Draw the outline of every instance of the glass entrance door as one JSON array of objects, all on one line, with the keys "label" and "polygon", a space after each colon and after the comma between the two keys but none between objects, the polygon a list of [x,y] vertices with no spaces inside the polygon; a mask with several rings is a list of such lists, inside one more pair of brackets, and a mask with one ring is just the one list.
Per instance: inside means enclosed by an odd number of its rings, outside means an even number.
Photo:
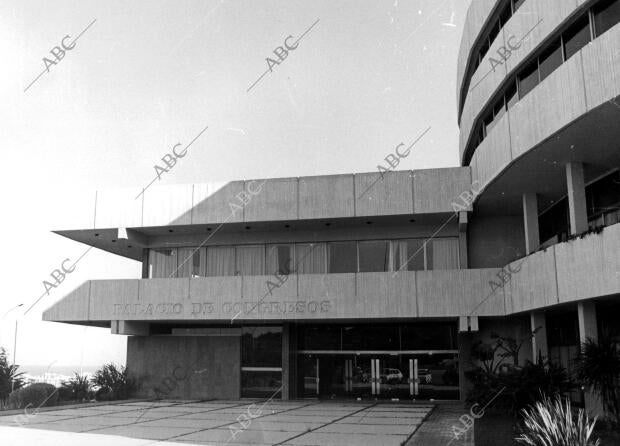
[{"label": "glass entrance door", "polygon": [[370,399],[379,398],[404,400],[411,399],[459,399],[458,358],[456,353],[430,353],[409,354],[402,352],[379,354],[335,354],[317,352],[317,353],[299,355],[299,384],[300,394],[306,397],[330,399],[341,398],[355,398]]},{"label": "glass entrance door", "polygon": [[319,394],[319,377],[320,361],[318,356],[312,355],[303,355],[300,370],[303,381],[301,383],[302,389],[302,395],[305,397],[317,397]]}]

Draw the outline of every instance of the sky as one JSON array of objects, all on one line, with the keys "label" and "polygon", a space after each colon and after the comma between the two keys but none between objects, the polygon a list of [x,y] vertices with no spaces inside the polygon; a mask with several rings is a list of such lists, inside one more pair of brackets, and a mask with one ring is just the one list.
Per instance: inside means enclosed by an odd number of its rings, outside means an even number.
[{"label": "sky", "polygon": [[[6,253],[0,258],[3,274],[0,302],[0,344],[13,357],[17,321],[17,364],[61,366],[97,366],[107,362],[125,363],[126,337],[110,334],[110,330],[41,321],[41,312],[89,279],[140,278],[140,264],[93,248],[61,283],[46,295],[44,283],[65,258],[77,259],[86,247],[50,232],[71,226],[87,211],[85,198],[96,190],[146,186],[155,175],[154,168],[176,143],[187,144],[207,127],[176,167],[160,179],[160,185],[375,171],[399,143],[413,142],[427,127],[431,128],[396,169],[418,169],[458,165],[458,130],[456,112],[456,63],[468,0],[142,0],[136,1],[0,0],[0,51],[3,56],[0,87],[0,132],[3,169],[0,175],[1,228]],[[295,49],[279,59],[273,51],[298,40],[306,30]],[[75,45],[59,59],[50,53],[54,47],[70,46],[76,37]],[[43,296],[26,315],[26,309]]]}]

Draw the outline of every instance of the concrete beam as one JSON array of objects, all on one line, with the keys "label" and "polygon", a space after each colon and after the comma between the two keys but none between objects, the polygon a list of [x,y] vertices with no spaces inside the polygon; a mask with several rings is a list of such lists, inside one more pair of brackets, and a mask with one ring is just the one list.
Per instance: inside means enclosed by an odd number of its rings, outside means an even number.
[{"label": "concrete beam", "polygon": [[538,216],[538,205],[537,194],[533,193],[525,193],[522,197],[525,238],[526,254],[528,255],[535,251],[540,247],[540,242]]},{"label": "concrete beam", "polygon": [[566,168],[567,190],[569,206],[570,230],[572,235],[582,233],[588,230],[587,212],[586,201],[584,176],[582,163],[567,163]]},{"label": "concrete beam", "polygon": [[126,335],[147,336],[149,335],[149,324],[145,322],[141,322],[118,320],[111,320],[111,333],[114,334]]}]

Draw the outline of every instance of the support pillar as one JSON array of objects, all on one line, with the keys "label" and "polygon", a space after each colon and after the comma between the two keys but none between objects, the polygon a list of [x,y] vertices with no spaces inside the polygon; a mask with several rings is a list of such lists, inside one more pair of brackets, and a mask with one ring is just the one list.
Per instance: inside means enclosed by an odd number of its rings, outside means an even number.
[{"label": "support pillar", "polygon": [[468,267],[467,239],[467,231],[468,217],[467,212],[461,211],[459,214],[459,269],[467,269]]},{"label": "support pillar", "polygon": [[538,328],[538,330],[532,338],[532,362],[536,363],[540,353],[540,355],[544,361],[548,359],[548,348],[546,324],[546,317],[544,312],[540,311],[530,312],[531,327],[532,332]]},{"label": "support pillar", "polygon": [[535,251],[540,247],[540,242],[538,216],[538,207],[537,194],[533,193],[525,193],[522,197],[524,224],[525,238],[526,254],[528,255]]},{"label": "support pillar", "polygon": [[566,166],[567,191],[569,207],[570,229],[571,235],[579,234],[588,230],[587,212],[586,201],[584,176],[582,163],[567,163]]},{"label": "support pillar", "polygon": [[289,323],[283,324],[282,339],[282,400],[296,399],[296,327]]},{"label": "support pillar", "polygon": [[142,250],[142,278],[144,279],[148,279],[149,277],[149,250],[145,248],[143,249]]},{"label": "support pillar", "polygon": [[458,347],[459,355],[458,359],[459,369],[459,380],[460,400],[464,402],[468,392],[471,387],[471,383],[465,378],[465,373],[471,365],[471,351],[473,334],[466,332],[458,332]]},{"label": "support pillar", "polygon": [[[587,339],[598,340],[598,332],[595,303],[591,301],[578,302],[578,319],[580,343],[584,343]],[[592,415],[602,415],[604,412],[602,403],[595,393],[592,392],[588,389],[584,389],[585,409]]]}]

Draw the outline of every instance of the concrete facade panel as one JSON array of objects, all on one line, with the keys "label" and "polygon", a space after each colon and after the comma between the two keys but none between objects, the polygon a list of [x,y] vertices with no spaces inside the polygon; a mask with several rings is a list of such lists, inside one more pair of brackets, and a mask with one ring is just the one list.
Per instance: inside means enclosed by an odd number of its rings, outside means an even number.
[{"label": "concrete facade panel", "polygon": [[172,185],[160,186],[154,185],[144,192],[143,201],[143,215],[142,226],[164,226],[174,222],[174,224],[183,225],[191,224],[191,214],[185,211],[192,208],[193,185],[189,184],[181,184],[179,185]]},{"label": "concrete facade panel", "polygon": [[340,217],[353,217],[355,214],[354,203],[354,180],[353,175],[331,175],[333,176],[303,177],[299,179],[299,218],[306,219]]},{"label": "concrete facade panel", "polygon": [[364,173],[355,175],[356,211],[356,215],[361,216],[394,215],[401,214],[413,214],[413,200],[412,173],[409,171],[397,171],[399,172],[375,173]]},{"label": "concrete facade panel", "polygon": [[413,172],[414,214],[442,212],[454,212],[452,204],[456,201],[461,193],[471,190],[471,174],[468,168],[460,169],[437,169],[415,170]]},{"label": "concrete facade panel", "polygon": [[620,47],[618,43],[620,40],[620,25],[616,25],[601,36],[596,39],[596,41],[582,49],[581,53],[582,55],[587,103],[588,109],[592,109],[620,95]]},{"label": "concrete facade panel", "polygon": [[[515,159],[536,146],[586,112],[585,93],[582,71],[581,54],[576,54],[556,70],[516,105],[509,111],[511,124],[512,158]],[[536,115],[536,119],[531,118]]]},{"label": "concrete facade panel", "polygon": [[194,185],[193,201],[193,206],[191,210],[191,220],[192,224],[243,222],[243,202],[238,198],[244,190],[244,181],[234,181],[221,184],[198,184]]},{"label": "concrete facade panel", "polygon": [[293,220],[298,219],[298,178],[279,178],[277,179],[245,181],[245,189],[249,201],[244,209],[244,222],[260,221]]}]

